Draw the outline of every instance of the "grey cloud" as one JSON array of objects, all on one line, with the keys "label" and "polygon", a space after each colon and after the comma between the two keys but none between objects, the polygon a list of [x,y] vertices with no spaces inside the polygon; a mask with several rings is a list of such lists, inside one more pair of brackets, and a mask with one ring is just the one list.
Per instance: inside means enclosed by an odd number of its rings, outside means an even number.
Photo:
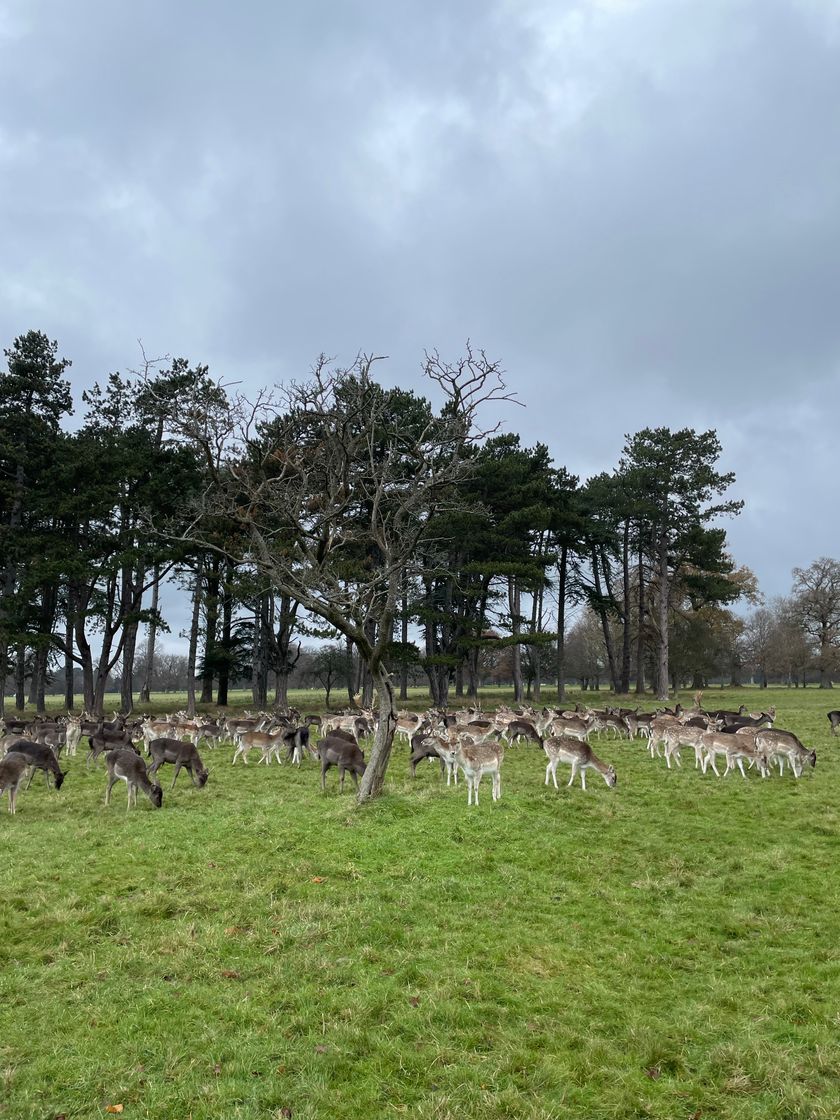
[{"label": "grey cloud", "polygon": [[110,370],[136,364],[138,335],[151,351],[184,354],[250,386],[301,373],[321,350],[349,359],[361,348],[392,355],[385,377],[416,386],[424,346],[456,355],[467,336],[503,361],[527,411],[508,409],[505,421],[530,440],[543,439],[569,468],[583,476],[616,464],[625,433],[647,424],[718,426],[748,510],[731,528],[735,556],[754,567],[770,594],[788,589],[790,565],[840,550],[824,511],[833,498],[833,448],[820,433],[840,395],[836,316],[839,288],[840,29],[834,5],[816,0],[627,0],[311,3],[151,2],[130,7],[96,0],[8,2],[0,24],[1,334],[4,341],[34,325],[61,339],[79,387]]}]

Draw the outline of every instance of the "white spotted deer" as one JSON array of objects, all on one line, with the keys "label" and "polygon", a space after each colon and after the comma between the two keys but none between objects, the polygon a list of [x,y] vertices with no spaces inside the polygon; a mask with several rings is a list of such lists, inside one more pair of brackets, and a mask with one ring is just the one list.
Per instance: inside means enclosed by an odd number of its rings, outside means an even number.
[{"label": "white spotted deer", "polygon": [[548,759],[545,782],[547,786],[550,776],[553,780],[555,787],[559,789],[556,776],[557,765],[561,762],[572,764],[571,776],[567,785],[572,786],[578,773],[580,774],[582,790],[586,790],[585,773],[588,768],[598,770],[608,787],[614,787],[617,782],[617,775],[613,766],[605,763],[596,756],[589,744],[568,736],[560,736],[547,739],[542,745]]},{"label": "white spotted deer", "polygon": [[481,778],[485,773],[492,776],[492,801],[500,800],[501,792],[500,771],[505,752],[503,744],[487,742],[473,743],[458,738],[453,748],[454,759],[465,775],[468,789],[468,806],[474,802],[478,806],[478,788]]}]

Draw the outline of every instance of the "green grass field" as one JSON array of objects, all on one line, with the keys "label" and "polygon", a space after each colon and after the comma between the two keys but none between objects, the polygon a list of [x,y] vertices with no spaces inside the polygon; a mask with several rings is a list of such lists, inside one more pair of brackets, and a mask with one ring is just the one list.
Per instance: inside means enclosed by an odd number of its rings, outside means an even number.
[{"label": "green grass field", "polygon": [[825,717],[833,695],[810,691],[720,692],[720,703],[777,704],[779,722],[818,750],[818,766],[800,780],[702,776],[684,751],[682,770],[669,772],[638,743],[593,740],[597,754],[616,765],[619,785],[611,790],[591,771],[587,791],[545,788],[543,752],[525,745],[508,751],[502,774],[502,801],[493,805],[485,778],[479,807],[467,810],[465,785],[446,790],[435,767],[422,763],[412,783],[403,746],[396,746],[385,797],[360,810],[349,791],[339,797],[334,770],[324,796],[312,761],[300,768],[229,765],[233,749],[205,753],[211,780],[197,792],[182,775],[157,812],[144,798],[127,814],[122,782],[104,808],[104,768],[89,774],[79,754],[61,791],[47,791],[38,775],[11,818],[2,804],[0,835],[5,850],[0,931],[0,1118],[100,1117],[119,1104],[126,1120],[415,1117],[817,1120],[840,1115],[840,910],[838,753]]}]

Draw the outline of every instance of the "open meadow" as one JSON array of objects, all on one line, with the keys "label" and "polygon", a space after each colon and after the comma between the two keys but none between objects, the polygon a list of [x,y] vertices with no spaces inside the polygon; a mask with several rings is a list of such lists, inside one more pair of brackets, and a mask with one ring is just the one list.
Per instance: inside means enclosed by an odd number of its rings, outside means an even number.
[{"label": "open meadow", "polygon": [[117,1106],[126,1120],[273,1120],[279,1118],[645,1118],[660,1120],[827,1120],[840,1114],[840,738],[832,740],[826,714],[840,697],[811,688],[706,692],[707,705],[778,706],[777,726],[795,731],[819,759],[800,779],[701,775],[687,750],[679,771],[649,757],[644,743],[593,737],[594,749],[619,772],[614,790],[590,770],[586,788],[544,786],[545,754],[531,744],[508,750],[502,772],[502,799],[494,804],[485,778],[479,807],[467,808],[465,784],[446,789],[437,766],[424,762],[410,779],[405,745],[396,743],[384,797],[361,809],[331,769],[322,795],[317,764],[231,767],[232,747],[201,751],[212,773],[204,790],[193,789],[185,772],[170,794],[171,766],[161,772],[164,806],[156,812],[143,796],[128,814],[122,782],[104,807],[105,767],[87,771],[81,745],[61,791],[47,790],[39,773],[12,818],[0,802],[4,862],[0,933],[0,1117],[15,1120],[103,1117]]}]

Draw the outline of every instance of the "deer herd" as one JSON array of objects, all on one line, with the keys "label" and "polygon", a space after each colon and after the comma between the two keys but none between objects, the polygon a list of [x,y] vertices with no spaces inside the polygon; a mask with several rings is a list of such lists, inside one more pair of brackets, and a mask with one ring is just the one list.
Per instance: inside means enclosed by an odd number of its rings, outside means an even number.
[{"label": "deer herd", "polygon": [[[490,715],[474,708],[453,712],[399,713],[395,726],[395,744],[402,741],[408,746],[411,775],[422,760],[438,761],[447,786],[457,785],[459,770],[466,780],[468,805],[478,805],[479,784],[486,774],[490,779],[493,802],[501,797],[501,771],[506,749],[522,743],[534,745],[546,755],[545,784],[558,788],[557,768],[560,763],[570,766],[569,787],[578,775],[585,791],[587,769],[599,773],[609,788],[617,785],[616,769],[596,755],[588,739],[593,735],[640,741],[652,759],[664,759],[667,769],[682,766],[682,749],[693,752],[695,769],[724,777],[737,768],[745,779],[750,768],[766,779],[775,764],[782,776],[786,766],[796,778],[816,763],[816,751],[806,749],[794,733],[775,728],[775,708],[757,712],[701,709],[699,694],[692,709],[674,708],[648,713],[622,708],[564,710],[502,707]],[[81,740],[87,739],[86,767],[94,766],[104,753],[107,774],[106,805],[116,781],[127,783],[127,809],[135,803],[139,788],[155,808],[162,805],[163,791],[156,778],[166,763],[174,767],[171,789],[183,768],[199,790],[208,782],[208,772],[198,752],[201,743],[211,750],[226,742],[234,746],[233,762],[247,765],[250,752],[259,752],[258,765],[287,762],[299,766],[307,756],[320,763],[322,791],[330,768],[338,769],[340,790],[349,771],[355,785],[367,766],[360,742],[375,733],[375,714],[356,710],[339,715],[303,716],[293,708],[275,712],[192,719],[183,713],[134,720],[115,714],[112,721],[85,717],[0,721],[0,793],[9,792],[9,812],[15,813],[19,787],[28,775],[27,789],[37,768],[60,789],[68,771],[60,768],[60,759],[74,757]],[[840,711],[828,714],[834,734],[840,726]],[[717,764],[725,763],[722,776]]]}]

